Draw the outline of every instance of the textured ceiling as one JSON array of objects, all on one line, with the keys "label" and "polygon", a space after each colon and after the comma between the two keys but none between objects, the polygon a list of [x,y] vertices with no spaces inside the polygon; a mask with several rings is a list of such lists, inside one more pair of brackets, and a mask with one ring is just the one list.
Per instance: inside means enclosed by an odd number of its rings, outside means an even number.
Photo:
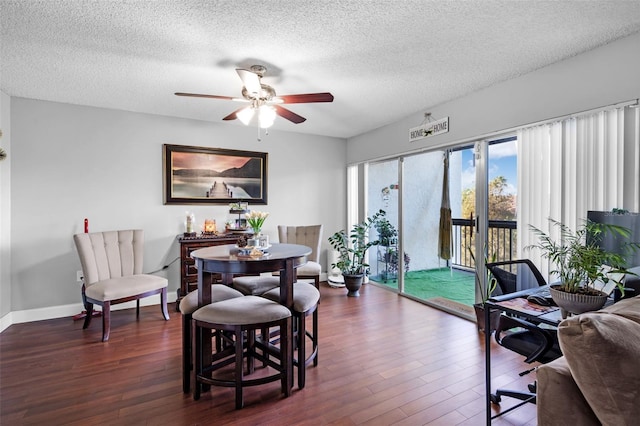
[{"label": "textured ceiling", "polygon": [[[263,82],[272,85],[280,95],[329,91],[336,97],[333,103],[288,105],[291,110],[307,118],[303,124],[294,124],[278,117],[274,129],[342,137],[357,135],[477,90],[526,73],[640,31],[640,1],[396,1],[392,0],[274,1],[111,1],[1,0],[0,5],[1,40],[0,51],[0,87],[7,95],[219,122],[239,105],[231,101],[176,97],[174,91],[240,96],[241,83],[234,69],[261,63],[269,68]],[[241,125],[237,121],[223,125]]]}]

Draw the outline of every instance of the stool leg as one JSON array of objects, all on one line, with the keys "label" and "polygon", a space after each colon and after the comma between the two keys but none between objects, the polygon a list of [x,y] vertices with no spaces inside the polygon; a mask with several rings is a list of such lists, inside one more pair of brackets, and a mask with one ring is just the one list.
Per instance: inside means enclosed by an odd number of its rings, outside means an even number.
[{"label": "stool leg", "polygon": [[[267,345],[269,344],[271,338],[269,328],[262,328],[261,333],[261,337],[263,341],[264,344]],[[264,360],[263,361],[263,367],[267,368],[269,355],[268,351],[263,351]]]},{"label": "stool leg", "polygon": [[200,399],[201,385],[198,379],[198,376],[202,370],[202,327],[197,326],[194,322],[193,329],[193,340],[192,347],[195,355],[194,366],[193,365],[194,391],[193,396],[196,401]]},{"label": "stool leg", "polygon": [[297,323],[297,335],[296,335],[298,374],[298,388],[303,389],[305,385],[306,352],[305,347],[306,330],[305,317],[304,313],[295,313],[295,319]]},{"label": "stool leg", "polygon": [[255,339],[256,337],[255,330],[246,330],[247,350],[247,368],[248,374],[252,374],[255,370],[255,361],[253,356],[253,352],[255,349]]},{"label": "stool leg", "polygon": [[190,381],[191,371],[193,367],[192,362],[192,352],[191,348],[192,344],[191,329],[192,329],[191,320],[191,314],[182,316],[183,328],[182,351],[183,389],[183,393],[189,393],[190,389]]},{"label": "stool leg", "polygon": [[313,313],[312,322],[312,330],[313,336],[312,340],[313,344],[313,350],[315,354],[314,359],[314,366],[318,366],[318,358],[319,354],[318,347],[318,310],[319,306],[315,306],[317,307]]},{"label": "stool leg", "polygon": [[239,409],[243,408],[243,392],[242,388],[243,376],[243,334],[241,326],[236,326],[235,335],[235,366],[236,370],[235,375],[235,395],[236,393],[235,402],[235,408]]},{"label": "stool leg", "polygon": [[289,383],[293,379],[289,377],[291,359],[288,355],[286,350],[283,349],[287,347],[290,338],[294,338],[290,334],[291,325],[289,322],[292,318],[288,318],[280,323],[280,363],[282,370],[282,376],[281,383],[282,391],[287,398],[291,395]]}]

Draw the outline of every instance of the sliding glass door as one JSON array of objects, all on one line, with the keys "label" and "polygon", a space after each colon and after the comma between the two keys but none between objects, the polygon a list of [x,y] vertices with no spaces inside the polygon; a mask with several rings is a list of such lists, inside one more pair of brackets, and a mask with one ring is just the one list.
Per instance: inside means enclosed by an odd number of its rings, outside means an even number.
[{"label": "sliding glass door", "polygon": [[[378,238],[382,243],[369,251],[370,280],[377,284],[417,299],[455,311],[462,310],[477,301],[476,268],[479,276],[484,276],[485,253],[489,258],[508,259],[515,255],[517,245],[515,240],[516,162],[515,137],[491,141],[480,141],[474,144],[446,150],[435,150],[367,164],[365,168],[365,204],[368,217],[381,209],[387,213],[387,222],[371,231],[371,238]],[[450,223],[450,227],[442,230],[442,223]],[[448,215],[452,221],[440,221]]]},{"label": "sliding glass door", "polygon": [[369,164],[367,176],[367,208],[369,217],[383,209],[386,213],[386,221],[381,222],[370,234],[371,239],[378,239],[382,244],[369,249],[370,280],[392,287],[397,289],[399,260],[397,256],[399,245],[399,172],[399,163],[397,159]]}]

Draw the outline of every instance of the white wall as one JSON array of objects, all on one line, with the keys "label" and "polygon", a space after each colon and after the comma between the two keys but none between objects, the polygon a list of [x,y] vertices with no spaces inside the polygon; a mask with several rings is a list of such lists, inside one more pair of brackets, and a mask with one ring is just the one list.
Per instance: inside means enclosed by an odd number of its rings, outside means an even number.
[{"label": "white wall", "polygon": [[3,134],[0,140],[0,146],[8,153],[8,157],[0,163],[0,331],[4,328],[1,319],[7,315],[11,309],[11,287],[10,283],[11,257],[11,231],[10,227],[11,221],[11,153],[10,100],[9,96],[0,91],[0,128]]},{"label": "white wall", "polygon": [[[640,33],[631,36],[517,78],[487,88],[447,103],[430,107],[426,105],[424,110],[397,122],[349,139],[347,149],[347,164],[396,155],[416,150],[442,146],[477,136],[559,116],[587,110],[640,97]],[[409,144],[408,130],[419,125],[423,120],[425,112],[431,112],[435,119],[449,116],[450,132]]]},{"label": "white wall", "polygon": [[[184,211],[193,210],[199,225],[205,218],[212,218],[222,225],[229,216],[227,206],[163,205],[162,168],[162,147],[164,143],[268,152],[268,205],[249,206],[271,212],[263,230],[275,241],[279,224],[299,225],[321,223],[325,226],[325,234],[344,227],[345,217],[346,148],[344,139],[272,131],[258,143],[255,128],[205,122],[18,98],[11,98],[11,122],[13,132],[11,246],[11,312],[49,308],[49,317],[56,307],[81,303],[80,286],[75,279],[80,266],[71,235],[83,231],[83,219],[88,218],[91,231],[131,228],[143,228],[146,236],[145,271],[151,271],[160,268],[178,256],[177,234],[183,232]],[[179,284],[179,269],[177,261],[164,273],[169,279],[169,292],[174,296]],[[326,259],[327,238],[323,238],[322,260]]]}]

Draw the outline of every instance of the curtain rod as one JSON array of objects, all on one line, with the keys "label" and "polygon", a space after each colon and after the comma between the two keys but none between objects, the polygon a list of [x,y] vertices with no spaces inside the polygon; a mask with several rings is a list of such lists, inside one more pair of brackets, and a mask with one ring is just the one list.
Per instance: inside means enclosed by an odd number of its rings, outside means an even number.
[{"label": "curtain rod", "polygon": [[538,126],[571,118],[575,118],[590,114],[594,114],[606,110],[618,108],[623,108],[629,106],[638,106],[639,98],[583,111],[550,118],[536,122],[530,123],[471,137],[455,141],[438,144],[428,147],[418,149],[400,154],[396,154],[348,164],[349,166],[367,163],[374,163],[401,157],[414,155],[426,152],[451,148],[463,144],[485,139],[491,138],[495,136],[502,135],[515,132],[522,129]]}]

